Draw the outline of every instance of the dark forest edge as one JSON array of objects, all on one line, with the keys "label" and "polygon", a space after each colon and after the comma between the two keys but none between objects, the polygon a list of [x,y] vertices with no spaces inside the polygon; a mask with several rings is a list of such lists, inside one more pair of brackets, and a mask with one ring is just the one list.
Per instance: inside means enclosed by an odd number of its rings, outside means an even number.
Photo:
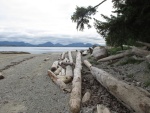
[{"label": "dark forest edge", "polygon": [[[150,43],[150,37],[149,39],[150,31],[150,19],[149,21],[150,15],[150,4],[149,0],[112,0],[114,11],[111,12],[117,16],[111,15],[109,17],[102,14],[100,15],[104,18],[105,22],[98,19],[93,18],[94,20],[94,26],[96,30],[105,40],[107,45],[110,46],[118,47],[119,45],[123,50],[123,45],[135,45],[136,41],[140,41]],[[76,23],[77,23],[77,30],[83,31],[85,29],[85,25],[89,28],[91,28],[90,21],[92,18],[92,16],[96,14],[97,12],[97,8],[101,5],[108,1],[106,0],[105,0],[96,5],[97,6],[79,7],[77,6],[75,10],[75,11],[71,17],[71,20]]]}]

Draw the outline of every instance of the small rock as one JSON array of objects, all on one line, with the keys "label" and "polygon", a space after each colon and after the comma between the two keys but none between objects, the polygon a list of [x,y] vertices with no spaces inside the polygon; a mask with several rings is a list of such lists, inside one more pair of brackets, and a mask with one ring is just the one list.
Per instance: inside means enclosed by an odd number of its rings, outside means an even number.
[{"label": "small rock", "polygon": [[136,86],[140,86],[139,87],[141,86],[141,82],[136,82]]},{"label": "small rock", "polygon": [[0,79],[4,79],[4,75],[3,77],[2,73],[0,73]]}]

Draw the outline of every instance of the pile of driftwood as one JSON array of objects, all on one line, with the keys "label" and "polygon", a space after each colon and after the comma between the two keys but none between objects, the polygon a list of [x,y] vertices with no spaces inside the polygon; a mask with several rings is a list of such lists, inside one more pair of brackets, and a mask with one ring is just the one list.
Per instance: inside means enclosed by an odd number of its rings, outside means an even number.
[{"label": "pile of driftwood", "polygon": [[[71,92],[70,97],[69,106],[70,104],[70,109],[72,113],[79,113],[80,111],[81,102],[84,102],[89,100],[91,95],[90,92],[86,92],[84,96],[82,97],[81,93],[82,89],[81,85],[82,81],[81,70],[82,70],[81,53],[81,52],[77,51],[76,59],[76,63],[74,65],[72,57],[71,52],[68,52],[68,58],[65,57],[65,53],[62,54],[60,60],[54,62],[51,68],[51,70],[48,70],[48,74],[55,83],[62,89],[66,91]],[[118,79],[114,77],[110,74],[101,69],[95,67],[86,60],[82,61],[90,70],[92,74],[99,83],[103,86],[113,95],[130,110],[137,113],[150,113],[150,94],[146,91],[145,90],[138,87],[132,86],[134,85],[129,85],[125,82]],[[107,51],[104,47],[95,47],[94,49],[90,48],[88,49],[90,50],[82,51],[82,54],[84,56],[88,54],[88,52],[92,54],[98,61],[98,62],[107,61],[124,57],[124,56],[131,55],[133,54],[141,57],[149,62],[150,60],[150,52],[147,50],[141,49],[133,46],[131,50],[127,50],[123,53],[118,54],[116,55],[108,56]],[[102,105],[97,105],[97,112],[100,113],[110,113],[109,109],[106,107]],[[66,84],[72,81],[72,87],[73,88],[69,89]],[[98,52],[102,51],[101,52],[101,53]]]},{"label": "pile of driftwood", "polygon": [[73,69],[74,65],[72,56],[71,51],[68,51],[68,59],[65,54],[67,53],[65,52],[64,51],[58,61],[54,61],[51,67],[51,70],[48,70],[48,74],[54,83],[55,83],[59,86],[61,86],[59,87],[65,91],[69,92],[71,91],[66,84],[72,81],[73,77]]}]

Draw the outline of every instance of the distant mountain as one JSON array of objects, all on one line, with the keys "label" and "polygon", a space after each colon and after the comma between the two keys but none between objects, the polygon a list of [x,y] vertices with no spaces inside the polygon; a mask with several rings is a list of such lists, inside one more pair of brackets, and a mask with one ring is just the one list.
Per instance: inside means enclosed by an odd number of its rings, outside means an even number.
[{"label": "distant mountain", "polygon": [[0,46],[13,46],[28,47],[90,47],[93,45],[89,43],[86,44],[82,43],[74,43],[66,45],[63,45],[59,43],[54,44],[50,42],[48,42],[41,44],[33,45],[28,43],[22,42],[14,42],[4,41],[0,41]]},{"label": "distant mountain", "polygon": [[14,42],[4,41],[0,41],[0,46],[34,46],[32,44],[21,42]]}]

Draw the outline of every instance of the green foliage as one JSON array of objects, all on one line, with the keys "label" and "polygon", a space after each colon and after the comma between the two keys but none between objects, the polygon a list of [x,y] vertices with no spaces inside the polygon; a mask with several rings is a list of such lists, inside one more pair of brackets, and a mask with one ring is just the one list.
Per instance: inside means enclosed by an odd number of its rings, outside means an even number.
[{"label": "green foliage", "polygon": [[75,11],[71,17],[71,19],[72,21],[77,23],[77,29],[80,29],[78,30],[83,31],[84,27],[84,25],[87,25],[88,28],[91,28],[91,24],[90,26],[89,21],[91,18],[90,16],[95,14],[96,10],[97,9],[92,8],[92,6],[88,6],[87,8],[83,7],[78,7],[77,5],[76,9],[76,13]]},{"label": "green foliage", "polygon": [[144,61],[142,60],[137,60],[133,58],[129,58],[125,61],[120,63],[119,65],[122,66],[128,64],[138,64]]},{"label": "green foliage", "polygon": [[[123,49],[120,47],[114,47],[110,49],[108,49],[109,56],[110,55],[112,55],[119,54],[117,53]],[[132,49],[130,47],[123,47],[124,50]]]},{"label": "green foliage", "polygon": [[[150,44],[150,37],[149,39],[150,31],[150,4],[149,0],[112,0],[114,9],[113,13],[117,14],[116,15],[116,16],[111,15],[110,17],[104,16],[106,15],[101,15],[105,20],[106,21],[101,21],[97,19],[93,19],[95,20],[94,26],[99,34],[103,37],[105,38],[106,42],[107,45],[112,46],[119,46],[122,48],[124,44],[127,45],[131,45],[135,44],[135,41],[140,40],[140,41],[149,42]],[[84,7],[77,7],[71,18],[73,21],[77,23],[77,29],[83,31],[85,24],[89,28],[92,26],[88,24],[91,18],[91,15],[94,15],[96,12],[96,8],[101,4],[107,0],[105,0],[103,1],[94,7],[90,6],[86,8]]]},{"label": "green foliage", "polygon": [[144,82],[144,86],[146,87],[150,86],[150,80],[146,80],[148,81]]}]

